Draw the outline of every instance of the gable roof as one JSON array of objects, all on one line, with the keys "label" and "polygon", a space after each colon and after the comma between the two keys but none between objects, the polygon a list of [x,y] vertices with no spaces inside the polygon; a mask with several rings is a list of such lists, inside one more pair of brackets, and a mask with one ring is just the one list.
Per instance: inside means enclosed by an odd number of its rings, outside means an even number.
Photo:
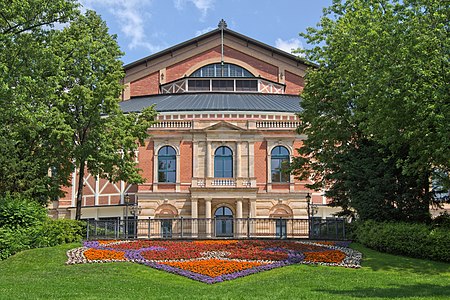
[{"label": "gable roof", "polygon": [[133,98],[119,103],[122,111],[126,113],[133,112],[140,112],[144,108],[154,105],[157,112],[193,111],[248,111],[271,112],[282,112],[297,113],[301,111],[300,103],[301,99],[299,96],[282,94],[224,93],[185,93],[181,94],[161,94],[157,95]]},{"label": "gable roof", "polygon": [[[221,29],[218,28],[204,34],[181,43],[161,51],[128,64],[124,66],[124,70],[130,69],[136,66],[173,52],[184,47],[191,45],[196,44],[200,41],[221,33]],[[287,58],[304,64],[310,66],[317,67],[317,65],[302,58],[291,54],[279,49],[256,40],[246,36],[234,31],[224,27],[224,36],[227,34],[238,38],[247,42],[248,43],[256,45],[267,50],[271,52]]]}]

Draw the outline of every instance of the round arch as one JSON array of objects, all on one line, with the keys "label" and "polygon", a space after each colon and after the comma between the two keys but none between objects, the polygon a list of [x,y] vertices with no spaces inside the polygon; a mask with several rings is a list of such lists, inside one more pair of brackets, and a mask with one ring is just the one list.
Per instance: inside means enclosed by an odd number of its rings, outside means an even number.
[{"label": "round arch", "polygon": [[[261,77],[261,73],[255,68],[248,64],[240,60],[235,59],[226,57],[226,63],[234,64],[248,70],[251,73],[256,77]],[[185,76],[189,77],[192,73],[198,69],[207,65],[217,63],[221,63],[220,58],[212,58],[200,62],[192,66],[185,72]]]},{"label": "round arch", "polygon": [[270,211],[269,214],[270,217],[293,217],[293,212],[291,208],[287,205],[283,204],[277,204],[273,206]]},{"label": "round arch", "polygon": [[155,217],[171,217],[171,218],[179,216],[178,215],[178,211],[176,207],[170,204],[163,204],[159,206],[158,206],[156,210],[155,211]]}]

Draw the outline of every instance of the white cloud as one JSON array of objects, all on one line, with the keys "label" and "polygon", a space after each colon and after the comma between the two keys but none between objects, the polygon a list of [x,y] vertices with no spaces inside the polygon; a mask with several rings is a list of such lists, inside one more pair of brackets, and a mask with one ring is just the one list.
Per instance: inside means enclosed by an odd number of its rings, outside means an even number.
[{"label": "white cloud", "polygon": [[196,31],[195,36],[199,36],[206,33],[211,31],[215,29],[217,27],[209,27]]},{"label": "white cloud", "polygon": [[174,5],[177,10],[183,10],[185,6],[186,3],[189,2],[191,3],[200,11],[202,15],[202,19],[205,18],[209,10],[214,8],[214,4],[215,0],[174,0]]},{"label": "white cloud", "polygon": [[95,9],[95,7],[100,6],[103,8],[107,8],[110,13],[117,18],[116,20],[120,29],[130,41],[128,44],[128,48],[132,49],[139,48],[145,48],[153,53],[162,50],[160,46],[150,43],[146,35],[144,23],[145,20],[151,17],[151,15],[145,7],[151,3],[151,0],[80,0],[80,3],[87,9]]},{"label": "white cloud", "polygon": [[287,40],[283,40],[280,38],[278,38],[275,42],[275,47],[286,52],[291,53],[295,50],[299,48],[303,48],[303,46],[300,40],[296,38],[294,38]]}]

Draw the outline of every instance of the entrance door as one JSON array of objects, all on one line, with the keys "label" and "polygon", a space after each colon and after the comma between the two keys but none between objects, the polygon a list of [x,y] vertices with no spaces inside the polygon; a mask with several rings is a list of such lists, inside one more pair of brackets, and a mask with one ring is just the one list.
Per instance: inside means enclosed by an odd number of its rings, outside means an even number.
[{"label": "entrance door", "polygon": [[161,237],[164,238],[171,238],[172,236],[172,220],[170,219],[166,220],[161,220]]},{"label": "entrance door", "polygon": [[285,219],[276,219],[276,237],[281,238],[286,238],[287,236],[287,223]]},{"label": "entrance door", "polygon": [[230,208],[223,206],[217,209],[215,213],[215,228],[216,236],[219,237],[233,237],[233,214]]}]

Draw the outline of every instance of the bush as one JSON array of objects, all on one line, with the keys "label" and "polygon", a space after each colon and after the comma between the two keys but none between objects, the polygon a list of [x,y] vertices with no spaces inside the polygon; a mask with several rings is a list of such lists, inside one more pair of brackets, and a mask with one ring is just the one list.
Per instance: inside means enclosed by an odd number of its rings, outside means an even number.
[{"label": "bush", "polygon": [[443,213],[442,213],[436,217],[432,220],[432,223],[435,228],[445,228],[448,230],[450,230],[450,214],[446,211]]},{"label": "bush", "polygon": [[65,243],[78,242],[85,236],[86,230],[85,222],[65,219],[57,220],[50,219],[47,215],[47,210],[35,201],[19,196],[14,196],[6,195],[0,199],[0,260],[4,259],[20,251],[33,248],[53,246]]},{"label": "bush", "polygon": [[67,219],[59,219],[57,220],[49,219],[44,222],[40,228],[40,230],[36,232],[37,234],[34,240],[34,247],[46,247],[53,246],[66,243],[79,242],[85,237],[86,233],[86,223],[82,221],[79,221]]},{"label": "bush", "polygon": [[32,243],[33,229],[20,229],[0,228],[0,260],[5,259],[14,254],[23,250],[30,249]]},{"label": "bush", "polygon": [[390,222],[386,223],[378,223],[374,221],[367,221],[358,225],[355,231],[357,241],[370,248],[383,252],[402,255],[412,257],[429,259],[450,262],[450,231],[443,228],[436,228],[423,224],[399,223]]},{"label": "bush", "polygon": [[13,229],[34,227],[43,222],[48,218],[46,209],[39,204],[35,201],[25,198],[14,196],[6,195],[0,199],[0,228],[8,228]]}]

